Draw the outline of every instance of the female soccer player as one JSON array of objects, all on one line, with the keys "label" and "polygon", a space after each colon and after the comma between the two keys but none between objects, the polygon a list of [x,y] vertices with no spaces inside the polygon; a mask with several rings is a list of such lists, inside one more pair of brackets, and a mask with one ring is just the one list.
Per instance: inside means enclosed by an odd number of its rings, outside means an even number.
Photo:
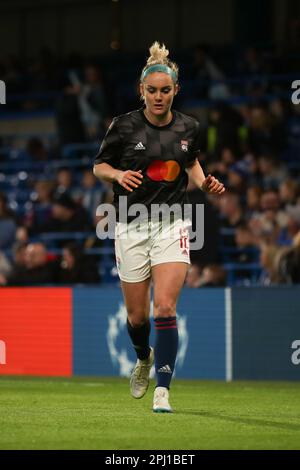
[{"label": "female soccer player", "polygon": [[[148,389],[150,370],[154,361],[157,380],[153,403],[153,412],[173,412],[169,403],[169,388],[175,364],[178,345],[178,334],[176,322],[176,302],[185,279],[189,262],[189,246],[187,238],[187,222],[180,216],[176,215],[163,225],[161,221],[151,218],[151,210],[154,204],[178,205],[183,206],[189,177],[203,191],[221,195],[225,190],[224,185],[211,175],[205,176],[198,160],[199,123],[195,119],[171,109],[174,96],[178,93],[178,66],[167,58],[170,51],[156,41],[150,48],[150,55],[140,77],[140,91],[144,104],[143,108],[114,118],[103,141],[95,161],[94,174],[101,180],[113,182],[114,202],[118,217],[116,227],[115,243],[117,266],[128,315],[127,324],[128,332],[137,356],[137,362],[130,380],[131,393],[134,398],[142,398]],[[121,195],[126,198],[128,212],[134,204],[142,204],[147,210],[147,218],[136,223],[132,217],[126,221],[122,221]],[[154,350],[149,346],[150,323],[149,319],[151,278],[153,283],[154,307],[154,320],[156,332],[156,338]],[[134,229],[140,236],[130,236]]]}]

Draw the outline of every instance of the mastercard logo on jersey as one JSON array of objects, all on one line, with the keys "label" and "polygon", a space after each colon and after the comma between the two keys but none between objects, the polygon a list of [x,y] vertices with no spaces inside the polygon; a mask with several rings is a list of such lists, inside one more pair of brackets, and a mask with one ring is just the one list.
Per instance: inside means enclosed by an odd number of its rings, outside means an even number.
[{"label": "mastercard logo on jersey", "polygon": [[154,181],[168,181],[170,182],[175,180],[178,176],[180,172],[180,166],[177,161],[172,160],[164,161],[160,160],[156,160],[151,163],[147,169],[146,173],[149,178]]}]

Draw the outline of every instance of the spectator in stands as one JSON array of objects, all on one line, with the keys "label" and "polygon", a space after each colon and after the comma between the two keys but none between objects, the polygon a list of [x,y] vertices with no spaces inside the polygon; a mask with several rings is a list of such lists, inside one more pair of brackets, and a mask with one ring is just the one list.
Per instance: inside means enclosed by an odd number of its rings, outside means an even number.
[{"label": "spectator in stands", "polygon": [[277,156],[283,151],[286,145],[286,135],[284,127],[276,121],[266,107],[262,105],[255,105],[250,112],[250,118],[248,136],[249,150],[257,155],[261,155],[271,153]]},{"label": "spectator in stands", "polygon": [[31,162],[44,162],[48,160],[48,152],[43,142],[40,138],[36,137],[32,137],[27,142],[24,154],[23,153],[22,158],[26,159],[26,161]]},{"label": "spectator in stands", "polygon": [[69,168],[63,167],[57,171],[56,178],[56,192],[61,194],[67,192],[71,195],[72,194],[73,186],[73,177],[72,172]]},{"label": "spectator in stands", "polygon": [[284,250],[281,255],[278,262],[278,274],[279,282],[285,284],[300,284],[300,230],[295,236],[293,240],[293,246]]},{"label": "spectator in stands", "polygon": [[7,202],[7,198],[4,193],[0,193],[0,249],[6,249],[11,247],[15,240],[16,228],[15,216],[8,206]]},{"label": "spectator in stands", "polygon": [[299,199],[300,192],[300,188],[298,182],[294,179],[290,178],[284,181],[283,181],[279,188],[279,192],[281,207],[289,216],[289,228],[290,232],[294,237],[295,233],[291,233],[293,222],[300,228],[300,197]]},{"label": "spectator in stands", "polygon": [[256,255],[255,250],[256,252],[257,241],[253,234],[251,230],[245,222],[243,222],[236,227],[235,234],[235,242],[238,249],[240,249],[240,253],[238,257],[239,258],[234,261],[238,261],[244,263],[250,263],[256,261]]},{"label": "spectator in stands", "polygon": [[84,255],[81,249],[74,243],[68,243],[63,249],[63,253],[56,276],[56,281],[60,284],[91,284],[100,282],[100,278],[96,261],[93,257]]},{"label": "spectator in stands", "polygon": [[192,264],[191,264],[187,272],[185,283],[186,286],[192,288],[196,288],[200,287],[202,280],[202,270],[200,266],[200,265],[194,263]]},{"label": "spectator in stands", "polygon": [[[230,94],[227,85],[221,82],[226,78],[223,73],[211,57],[209,53],[209,47],[205,44],[200,44],[196,46],[194,53],[193,77],[197,84],[197,97],[203,99],[209,98],[214,100],[227,98]],[[215,81],[221,81],[218,83]]]},{"label": "spectator in stands", "polygon": [[26,266],[26,249],[28,245],[27,243],[18,242],[13,248],[14,262],[14,268],[22,268]]},{"label": "spectator in stands", "polygon": [[220,102],[212,106],[209,112],[209,123],[207,139],[207,147],[206,149],[209,155],[213,157],[214,160],[218,160],[223,149],[230,149],[235,156],[239,153],[241,144],[239,134],[239,129],[243,124],[243,120],[238,112],[224,103]]},{"label": "spectator in stands", "polygon": [[203,268],[203,274],[202,281],[200,287],[222,287],[226,286],[226,272],[222,266],[214,264],[210,264],[212,265],[208,265]]},{"label": "spectator in stands", "polygon": [[263,60],[262,56],[256,47],[251,46],[246,49],[245,53],[244,58],[241,62],[239,68],[239,72],[246,81],[243,87],[243,93],[247,95],[256,97],[260,97],[267,91],[268,83],[265,77],[267,70],[266,64]]},{"label": "spectator in stands", "polygon": [[263,271],[262,272],[259,281],[260,284],[265,286],[270,285],[278,283],[278,263],[280,256],[282,252],[285,248],[281,248],[276,245],[267,243],[263,241],[260,246],[260,264]]},{"label": "spectator in stands", "polygon": [[16,231],[16,238],[15,236],[16,242],[17,244],[24,245],[26,246],[29,242],[29,238],[28,229],[24,226],[19,226]]},{"label": "spectator in stands", "polygon": [[289,115],[289,103],[286,101],[282,99],[278,98],[270,102],[269,108],[271,113],[273,117],[280,126],[286,127],[288,121]]},{"label": "spectator in stands", "polygon": [[247,178],[248,174],[242,164],[242,162],[239,162],[229,167],[228,172],[227,185],[229,189],[236,193],[241,195],[242,196],[246,192],[247,182]]},{"label": "spectator in stands", "polygon": [[0,276],[3,275],[1,276],[7,277],[10,273],[12,269],[11,263],[10,262],[3,252],[0,251]]},{"label": "spectator in stands", "polygon": [[207,163],[207,170],[209,173],[213,173],[217,175],[217,177],[227,182],[228,176],[228,169],[235,164],[237,159],[236,155],[233,150],[227,147],[221,148],[221,157]]},{"label": "spectator in stands", "polygon": [[[238,195],[232,192],[227,191],[220,200],[220,213],[222,218],[221,221],[221,228],[229,228],[234,229],[242,222],[244,222],[244,215],[243,210],[240,203]],[[234,234],[230,234],[232,235],[224,236],[223,241],[225,246],[235,246],[235,239]]]},{"label": "spectator in stands", "polygon": [[281,230],[287,228],[289,217],[287,213],[280,209],[280,202],[278,193],[274,190],[269,190],[262,194],[261,199],[261,212],[252,216],[249,222],[249,226],[256,237],[261,239],[262,238],[270,243],[276,243],[278,239]]},{"label": "spectator in stands", "polygon": [[87,212],[80,206],[76,204],[73,200],[67,193],[62,193],[64,194],[59,195],[54,199],[52,209],[52,214],[47,224],[46,224],[41,227],[41,231],[46,232],[82,232],[87,230],[91,230],[91,226]]},{"label": "spectator in stands", "polygon": [[55,108],[56,120],[56,124],[58,132],[60,146],[72,143],[82,143],[86,140],[84,127],[80,117],[80,110],[77,96],[74,92],[73,87],[69,84],[64,88],[62,96],[58,99]]},{"label": "spectator in stands", "polygon": [[35,233],[40,232],[42,227],[46,225],[49,221],[51,216],[52,210],[54,187],[54,183],[51,181],[36,181],[34,189],[35,190],[31,197],[33,201],[32,205],[28,211],[26,212],[24,220],[25,226],[29,229],[31,233]]},{"label": "spectator in stands", "polygon": [[300,228],[300,222],[296,220],[295,216],[291,215],[288,211],[285,211],[285,214],[287,214],[287,221],[286,226],[280,229],[280,231],[277,239],[277,243],[280,245],[291,245],[293,241],[294,236],[297,234]]},{"label": "spectator in stands", "polygon": [[80,118],[84,128],[87,140],[94,140],[104,133],[107,126],[106,124],[107,114],[107,106],[100,68],[95,64],[88,64],[84,70],[84,81],[82,83],[78,75],[72,70],[69,75],[71,85],[68,90],[68,93],[73,94],[77,96],[80,113]]},{"label": "spectator in stands", "polygon": [[93,174],[92,171],[87,169],[83,173],[80,188],[74,192],[74,199],[84,207],[89,213],[92,218],[94,218],[96,214],[96,210],[100,203],[104,202],[106,190],[103,184],[100,183]]},{"label": "spectator in stands", "polygon": [[279,190],[280,201],[283,207],[285,208],[297,205],[297,199],[300,193],[300,190],[298,182],[295,179],[289,178],[281,182]]},{"label": "spectator in stands", "polygon": [[41,243],[32,243],[27,246],[25,252],[25,266],[18,266],[16,265],[11,273],[8,277],[0,276],[0,285],[20,286],[31,285],[39,285],[52,283],[54,279],[54,267],[53,263],[48,261],[47,247]]},{"label": "spectator in stands", "polygon": [[237,248],[236,252],[232,253],[230,256],[230,261],[236,263],[240,265],[242,269],[239,270],[237,266],[235,273],[235,277],[238,282],[249,284],[251,281],[253,275],[253,271],[249,268],[242,265],[257,263],[259,256],[259,251],[257,247],[257,241],[252,232],[246,223],[242,223],[235,229],[235,243]]},{"label": "spectator in stands", "polygon": [[248,220],[253,216],[257,215],[259,213],[261,205],[260,200],[261,202],[262,191],[263,193],[262,188],[258,185],[251,185],[253,186],[248,186],[246,193],[247,216],[247,220]]},{"label": "spectator in stands", "polygon": [[278,164],[278,163],[272,155],[268,154],[263,154],[258,159],[258,168],[260,173],[261,179],[261,183],[264,189],[277,189],[280,184],[287,178],[287,170],[283,166]]}]

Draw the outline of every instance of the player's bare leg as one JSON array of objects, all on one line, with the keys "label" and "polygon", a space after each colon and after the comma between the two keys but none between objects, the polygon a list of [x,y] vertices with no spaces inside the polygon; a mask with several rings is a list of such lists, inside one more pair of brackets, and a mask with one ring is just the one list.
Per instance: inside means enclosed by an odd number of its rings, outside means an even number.
[{"label": "player's bare leg", "polygon": [[123,281],[121,283],[123,293],[128,315],[127,326],[128,332],[137,355],[137,362],[131,376],[130,385],[131,393],[134,398],[142,398],[145,394],[148,388],[150,371],[154,361],[154,356],[153,349],[149,347],[150,324],[149,318],[150,310],[150,286],[151,280],[149,278],[143,281],[135,283],[130,283]]},{"label": "player's bare leg", "polygon": [[154,393],[153,412],[173,412],[169,403],[169,389],[172,376],[174,369],[178,345],[178,333],[176,321],[176,303],[185,279],[188,267],[188,263],[174,262],[158,264],[152,268],[152,275],[154,287],[154,317],[156,332],[155,355],[155,367],[157,379],[157,385]]}]

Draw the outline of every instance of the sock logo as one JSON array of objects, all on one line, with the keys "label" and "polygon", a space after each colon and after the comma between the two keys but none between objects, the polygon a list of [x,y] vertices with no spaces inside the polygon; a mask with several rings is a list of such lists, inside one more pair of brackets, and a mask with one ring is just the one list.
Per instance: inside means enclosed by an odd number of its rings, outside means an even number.
[{"label": "sock logo", "polygon": [[172,371],[169,365],[168,364],[164,366],[162,366],[159,370],[158,368],[158,372],[167,373],[173,374],[172,373]]}]

